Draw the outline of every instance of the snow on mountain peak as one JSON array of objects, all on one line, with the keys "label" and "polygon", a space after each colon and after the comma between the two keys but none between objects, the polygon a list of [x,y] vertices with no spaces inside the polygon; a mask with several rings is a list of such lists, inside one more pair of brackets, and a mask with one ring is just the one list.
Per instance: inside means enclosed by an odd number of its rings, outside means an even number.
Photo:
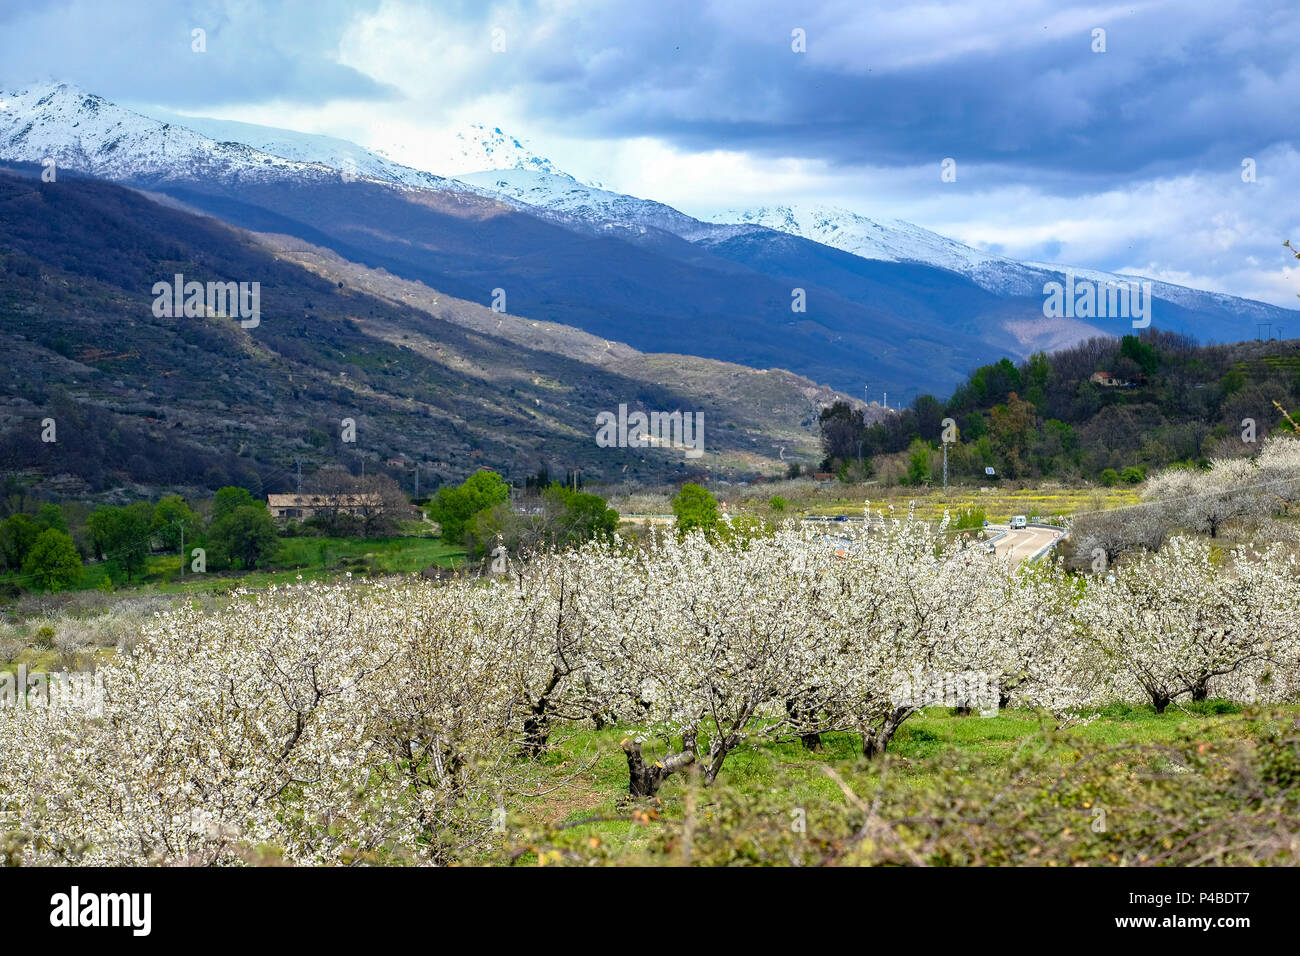
[{"label": "snow on mountain peak", "polygon": [[474,124],[454,132],[444,156],[432,163],[437,172],[405,166],[385,155],[340,138],[214,118],[185,116],[149,106],[128,109],[68,83],[49,82],[13,90],[0,90],[0,159],[36,163],[53,156],[59,166],[113,180],[188,178],[196,175],[242,179],[289,175],[313,178],[342,175],[345,181],[369,180],[406,187],[461,190],[467,188],[439,174],[498,170],[530,172],[577,185],[576,181],[501,128]]},{"label": "snow on mountain peak", "polygon": [[720,213],[712,217],[714,222],[753,224],[800,236],[865,258],[893,262],[918,261],[957,271],[964,271],[993,262],[1011,262],[1005,258],[980,251],[905,221],[894,219],[874,220],[845,209],[822,204],[791,204]]},{"label": "snow on mountain peak", "polygon": [[[693,242],[718,242],[756,229],[770,229],[810,240],[863,258],[892,262],[915,262],[963,274],[983,288],[998,295],[1041,296],[1044,282],[1069,269],[1065,266],[1021,262],[973,248],[897,218],[874,220],[841,208],[817,203],[777,205],[720,213],[703,222],[662,203],[613,192],[595,183],[581,183],[498,126],[470,125],[454,133],[438,171],[455,179],[399,164],[386,156],[334,137],[221,120],[179,116],[154,110],[154,119],[67,83],[48,82],[21,89],[0,91],[0,161],[39,163],[51,156],[58,166],[117,181],[209,179],[218,180],[324,179],[367,180],[407,188],[470,191],[588,229],[617,230],[633,235],[659,230]],[[1206,302],[1252,315],[1270,306],[1154,281],[1154,295],[1192,307]],[[1074,269],[1076,275],[1100,281],[1126,281],[1137,277]]]},{"label": "snow on mountain peak", "polygon": [[189,128],[151,118],[112,103],[95,94],[66,83],[46,83],[26,88],[0,91],[0,100],[7,104],[0,114],[0,160],[37,163],[52,157],[58,165],[103,178],[121,180],[144,177],[187,178],[198,176],[257,178],[278,175],[324,175],[330,171],[320,164],[288,159],[233,142],[218,142]]},{"label": "snow on mountain peak", "polygon": [[550,160],[536,154],[520,140],[504,132],[498,127],[490,127],[480,124],[472,124],[457,130],[454,135],[452,151],[441,164],[440,171],[450,175],[495,170],[524,170],[571,178],[552,164]]}]

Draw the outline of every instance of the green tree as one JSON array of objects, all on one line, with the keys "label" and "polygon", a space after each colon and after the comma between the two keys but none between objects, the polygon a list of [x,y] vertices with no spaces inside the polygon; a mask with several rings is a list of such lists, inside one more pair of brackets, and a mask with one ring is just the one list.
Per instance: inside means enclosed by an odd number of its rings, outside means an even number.
[{"label": "green tree", "polygon": [[903,483],[911,485],[921,485],[930,479],[930,447],[925,442],[919,439],[914,439],[909,450],[908,470]]},{"label": "green tree", "polygon": [[1028,360],[1023,378],[1026,400],[1040,411],[1045,407],[1047,390],[1052,371],[1050,362],[1046,354],[1042,352],[1035,352]]},{"label": "green tree", "polygon": [[239,505],[213,522],[209,532],[209,538],[223,554],[240,561],[244,570],[250,570],[271,560],[278,549],[279,542],[274,522],[264,505]]},{"label": "green tree", "polygon": [[475,514],[466,525],[464,539],[472,555],[490,554],[499,542],[509,551],[516,554],[543,548],[573,546],[594,538],[611,539],[618,527],[619,515],[598,495],[576,491],[553,482],[543,493],[540,514],[517,514],[507,502],[500,502]]},{"label": "green tree", "polygon": [[61,531],[51,528],[41,532],[29,550],[22,567],[23,573],[29,577],[33,584],[46,591],[53,591],[75,584],[82,576],[82,563],[71,536]]},{"label": "green tree", "polygon": [[990,412],[990,438],[1006,477],[1019,477],[1024,471],[1023,457],[1028,448],[1035,420],[1035,410],[1033,406],[1019,398],[1015,392],[1010,392],[1005,404],[996,406]]},{"label": "green tree", "polygon": [[428,506],[429,516],[441,525],[443,540],[459,543],[463,541],[469,523],[476,514],[509,500],[509,487],[501,476],[495,472],[482,470],[471,475],[459,486],[440,489]]},{"label": "green tree", "polygon": [[822,410],[819,416],[820,437],[824,455],[823,468],[828,470],[835,467],[834,462],[856,459],[860,445],[865,437],[865,427],[863,411],[841,400]]},{"label": "green tree", "polygon": [[558,538],[561,543],[574,544],[594,538],[611,539],[617,529],[619,518],[618,512],[608,506],[605,500],[598,495],[576,491],[557,484],[553,485],[543,493],[544,500],[548,499],[557,512]]},{"label": "green tree", "polygon": [[43,529],[51,529],[62,532],[67,533],[69,529],[65,516],[59,506],[52,503],[45,503],[39,507],[35,521]]},{"label": "green tree", "polygon": [[103,506],[92,513],[89,521],[96,547],[112,568],[121,572],[128,581],[146,568],[151,536],[150,524],[145,509],[134,506],[125,507]]},{"label": "green tree", "polygon": [[1102,484],[1107,487],[1113,487],[1119,482],[1119,474],[1114,468],[1106,468],[1100,474],[1099,479]]},{"label": "green tree", "polygon": [[182,535],[191,541],[195,539],[199,524],[198,516],[192,511],[184,499],[178,495],[171,495],[160,500],[154,509],[152,527],[153,535],[158,538],[166,550],[180,550]]},{"label": "green tree", "polygon": [[30,515],[20,512],[10,516],[0,523],[0,556],[5,566],[15,570],[21,568],[28,553],[42,529]]},{"label": "green tree", "polygon": [[942,421],[945,416],[944,405],[931,394],[922,394],[913,401],[912,408],[916,418],[916,427],[921,437],[927,441],[936,441],[941,438],[942,426]]},{"label": "green tree", "polygon": [[972,412],[963,417],[960,428],[961,436],[964,440],[977,440],[987,434],[987,424],[983,415],[979,412]]},{"label": "green tree", "polygon": [[226,486],[217,491],[214,498],[212,517],[212,522],[214,523],[234,512],[238,507],[254,506],[265,503],[255,499],[247,489],[236,486]]},{"label": "green tree", "polygon": [[720,518],[717,501],[709,491],[698,484],[686,483],[672,500],[672,509],[676,519],[676,529],[679,536],[684,536],[694,530],[701,529],[708,535],[715,534]]},{"label": "green tree", "polygon": [[1121,355],[1132,359],[1142,370],[1144,374],[1149,375],[1155,372],[1159,367],[1160,363],[1159,355],[1153,347],[1136,336],[1130,335],[1124,335],[1121,341]]},{"label": "green tree", "polygon": [[1220,381],[1220,385],[1224,398],[1230,397],[1243,389],[1247,383],[1247,379],[1245,373],[1239,369],[1232,369],[1225,374]]},{"label": "green tree", "polygon": [[112,514],[116,509],[101,507],[94,510],[86,519],[86,527],[90,538],[94,558],[98,560],[104,560],[112,518]]}]

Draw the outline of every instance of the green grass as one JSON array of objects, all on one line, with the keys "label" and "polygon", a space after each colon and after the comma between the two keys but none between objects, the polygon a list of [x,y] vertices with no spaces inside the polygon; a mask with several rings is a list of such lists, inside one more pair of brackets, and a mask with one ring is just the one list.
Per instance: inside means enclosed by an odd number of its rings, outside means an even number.
[{"label": "green grass", "polygon": [[160,593],[194,593],[224,591],[234,586],[256,588],[293,583],[298,579],[317,581],[333,580],[345,574],[416,572],[431,565],[451,567],[465,560],[465,549],[430,537],[395,537],[364,539],[295,537],[280,539],[281,550],[269,568],[246,572],[231,570],[210,570],[202,574],[192,574],[188,561],[182,576],[180,554],[149,555],[144,573],[128,582],[110,579],[110,570],[104,562],[85,565],[81,581],[72,590],[115,589],[126,587],[150,589]]},{"label": "green grass", "polygon": [[[878,783],[883,766],[897,786],[920,789],[940,781],[939,762],[932,759],[949,750],[958,750],[989,776],[999,775],[1016,752],[1045,727],[1033,711],[1004,711],[993,717],[959,716],[944,708],[932,708],[906,721],[890,744],[886,762],[863,767],[859,737],[843,733],[823,734],[821,751],[807,751],[798,741],[772,742],[753,740],[726,758],[718,784],[755,792],[778,787],[790,795],[791,806],[844,799],[836,783],[821,769],[828,766],[862,786]],[[559,788],[527,803],[511,826],[533,830],[602,817],[621,818],[585,823],[573,829],[575,838],[596,837],[631,854],[652,837],[647,827],[626,822],[628,810],[622,803],[628,784],[626,760],[619,744],[624,734],[616,730],[594,731],[561,725],[552,736],[553,749],[544,758],[557,773],[578,774],[572,786]],[[1212,701],[1156,714],[1150,706],[1116,705],[1103,710],[1097,720],[1069,731],[1075,741],[1106,746],[1171,743],[1190,731],[1212,740],[1238,735],[1238,708],[1226,702]],[[684,775],[671,776],[661,789],[659,813],[665,819],[683,818]],[[663,741],[652,740],[642,744],[647,761],[665,754]],[[520,863],[535,863],[535,857],[525,854]],[[1073,744],[1061,743],[1058,748],[1064,754]]]},{"label": "green grass", "polygon": [[969,508],[983,508],[990,523],[1002,523],[1014,515],[1038,516],[1045,520],[1060,515],[1068,517],[1076,513],[1134,504],[1141,500],[1140,492],[1131,485],[1111,488],[1005,489],[995,486],[986,492],[967,487],[953,487],[946,496],[941,489],[897,488],[884,489],[863,485],[858,498],[839,497],[831,501],[819,500],[805,503],[805,513],[812,515],[844,514],[860,518],[864,500],[870,499],[872,511],[883,510],[887,513],[891,504],[896,515],[905,515],[910,502],[915,502],[915,514],[921,520],[940,520],[946,508],[953,517]]}]

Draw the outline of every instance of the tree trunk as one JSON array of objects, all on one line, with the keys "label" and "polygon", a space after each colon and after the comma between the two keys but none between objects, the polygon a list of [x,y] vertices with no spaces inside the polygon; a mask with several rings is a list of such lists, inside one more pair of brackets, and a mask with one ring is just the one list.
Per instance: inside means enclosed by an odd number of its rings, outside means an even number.
[{"label": "tree trunk", "polygon": [[[801,725],[805,727],[812,725],[813,709],[802,706],[798,700],[788,698],[785,703],[787,714],[797,729]],[[796,730],[803,747],[810,751],[820,752],[822,748],[820,733],[816,731],[801,733]]]},{"label": "tree trunk", "polygon": [[716,736],[711,738],[709,750],[709,762],[705,770],[704,782],[707,787],[712,785],[721,769],[726,756],[740,744],[741,738],[737,733],[725,736]]},{"label": "tree trunk", "polygon": [[819,731],[812,733],[799,735],[800,742],[805,749],[814,752],[822,752],[822,744]]},{"label": "tree trunk", "polygon": [[524,745],[524,752],[527,756],[536,757],[545,751],[549,738],[551,710],[550,697],[566,673],[555,667],[546,686],[530,709],[531,713],[524,721],[525,740]]},{"label": "tree trunk", "polygon": [[648,798],[656,797],[664,781],[671,775],[695,761],[695,755],[693,747],[685,749],[662,760],[647,764],[642,755],[640,742],[625,738],[620,744],[626,755],[629,773],[629,795],[633,797]]},{"label": "tree trunk", "polygon": [[1152,695],[1153,706],[1157,714],[1163,714],[1171,701],[1170,697],[1163,693],[1153,692]]},{"label": "tree trunk", "polygon": [[883,755],[899,726],[915,711],[912,707],[905,706],[896,708],[887,715],[879,728],[863,728],[863,756],[870,760]]},{"label": "tree trunk", "polygon": [[533,708],[532,714],[524,720],[523,727],[525,735],[523,749],[526,756],[537,757],[545,751],[548,742],[550,725],[549,715],[546,713],[544,703]]},{"label": "tree trunk", "polygon": [[1192,690],[1192,700],[1198,702],[1207,701],[1209,692],[1208,683],[1209,677],[1204,677],[1197,681]]}]

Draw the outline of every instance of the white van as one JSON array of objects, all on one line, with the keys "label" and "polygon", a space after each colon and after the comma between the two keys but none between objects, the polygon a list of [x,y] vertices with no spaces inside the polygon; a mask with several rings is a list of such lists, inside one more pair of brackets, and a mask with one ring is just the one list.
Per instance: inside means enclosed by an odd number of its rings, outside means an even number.
[{"label": "white van", "polygon": [[1013,516],[1010,522],[1010,528],[1014,530],[1023,529],[1027,528],[1027,518],[1023,515]]}]

